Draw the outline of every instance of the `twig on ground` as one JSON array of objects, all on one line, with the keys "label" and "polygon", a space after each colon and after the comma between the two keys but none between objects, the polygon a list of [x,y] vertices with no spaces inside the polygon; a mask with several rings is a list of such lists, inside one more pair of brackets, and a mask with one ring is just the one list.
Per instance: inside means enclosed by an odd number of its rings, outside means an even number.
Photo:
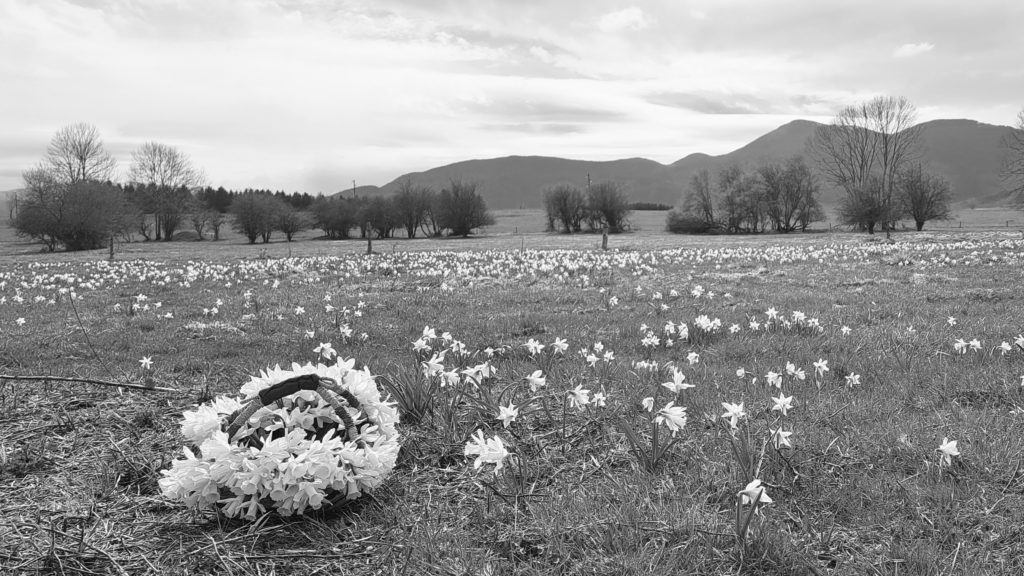
[{"label": "twig on ground", "polygon": [[75,377],[45,376],[38,376],[32,375],[20,376],[0,374],[0,381],[49,381],[68,382],[99,385],[111,387],[127,388],[148,391],[172,392],[176,393],[181,391],[171,388],[121,382],[116,382]]},{"label": "twig on ground", "polygon": [[113,378],[114,375],[110,367],[104,359],[100,357],[96,349],[93,345],[88,332],[85,328],[74,301],[74,295],[68,297],[68,301],[72,308],[79,326],[81,329],[87,344],[96,359],[102,366],[107,373]]},{"label": "twig on ground", "polygon": [[[128,574],[122,566],[106,551],[88,542],[80,541],[80,545],[84,544],[84,546],[106,557],[113,567],[117,569],[118,573],[123,574]],[[63,531],[57,529],[51,526],[47,528],[40,526],[40,529],[43,530],[60,535],[73,540],[73,536]],[[69,549],[65,551],[72,553]]]}]

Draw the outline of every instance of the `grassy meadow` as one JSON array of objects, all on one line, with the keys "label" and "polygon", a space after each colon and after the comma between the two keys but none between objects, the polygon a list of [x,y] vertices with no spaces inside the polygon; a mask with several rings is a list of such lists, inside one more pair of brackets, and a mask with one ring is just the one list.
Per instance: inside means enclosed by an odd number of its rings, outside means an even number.
[{"label": "grassy meadow", "polygon": [[[229,234],[223,242],[121,243],[112,262],[104,251],[48,255],[0,230],[0,376],[0,416],[0,574],[608,574],[915,574],[1024,574],[1024,240],[1021,213],[974,211],[969,225],[878,237],[847,233],[695,238],[663,234],[664,212],[636,213],[634,233],[611,237],[609,251],[599,250],[600,236],[543,234],[535,211],[510,211],[484,236],[465,240],[377,240],[369,257],[363,241],[328,242],[311,239],[250,246]],[[285,518],[266,513],[243,521],[191,509],[163,497],[156,482],[182,451],[181,412],[240,386],[267,366],[318,361],[321,343],[369,368],[399,405],[403,446],[394,472],[375,493],[332,512]],[[465,448],[477,432],[500,438],[509,455],[477,468]],[[28,376],[78,378],[170,389],[142,390]],[[486,361],[495,372],[479,382],[459,375]],[[427,366],[443,350],[441,373]],[[1016,218],[1016,229],[995,222]]]}]

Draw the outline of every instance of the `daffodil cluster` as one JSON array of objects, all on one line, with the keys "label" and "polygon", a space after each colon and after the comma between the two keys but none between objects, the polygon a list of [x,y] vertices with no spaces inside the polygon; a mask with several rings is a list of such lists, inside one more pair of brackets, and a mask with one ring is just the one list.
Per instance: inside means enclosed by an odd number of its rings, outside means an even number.
[{"label": "daffodil cluster", "polygon": [[[355,370],[353,359],[331,365],[293,364],[290,371],[276,367],[252,378],[240,388],[240,397],[221,396],[182,415],[181,432],[197,450],[184,447],[184,458],[175,461],[158,482],[164,495],[198,509],[219,507],[226,516],[253,519],[271,509],[284,516],[302,513],[308,509],[317,509],[340,498],[353,499],[381,484],[394,467],[399,449],[399,436],[395,427],[399,415],[393,405],[382,400],[373,378],[367,369]],[[348,438],[341,419],[332,406],[313,391],[300,391],[254,414],[232,440],[223,429],[227,416],[243,406],[243,398],[252,398],[265,388],[297,376],[311,374],[330,379],[359,400],[359,409],[348,407],[349,415],[358,426],[358,438]]]}]

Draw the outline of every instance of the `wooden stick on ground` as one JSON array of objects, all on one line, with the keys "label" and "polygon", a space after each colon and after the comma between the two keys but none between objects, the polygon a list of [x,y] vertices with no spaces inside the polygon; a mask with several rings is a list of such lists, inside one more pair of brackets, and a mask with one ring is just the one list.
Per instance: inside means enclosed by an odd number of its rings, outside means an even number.
[{"label": "wooden stick on ground", "polygon": [[47,376],[36,376],[32,375],[24,376],[19,376],[0,374],[0,381],[45,381],[68,382],[100,385],[104,386],[134,389],[146,391],[172,392],[175,393],[180,391],[172,388],[153,386],[148,386],[141,384],[125,383],[75,377]]}]

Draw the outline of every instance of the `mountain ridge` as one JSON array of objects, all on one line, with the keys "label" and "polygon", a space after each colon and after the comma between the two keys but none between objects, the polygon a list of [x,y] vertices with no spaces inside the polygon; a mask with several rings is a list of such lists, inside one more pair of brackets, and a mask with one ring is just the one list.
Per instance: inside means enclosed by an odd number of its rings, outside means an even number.
[{"label": "mountain ridge", "polygon": [[[517,155],[483,159],[470,159],[403,175],[378,188],[377,194],[392,194],[403,179],[411,178],[415,183],[441,189],[453,178],[477,182],[479,192],[491,209],[536,208],[542,207],[542,190],[547,187],[568,182],[585,188],[588,176],[591,181],[610,180],[623,184],[633,201],[675,204],[679,202],[693,174],[707,168],[713,175],[723,167],[734,163],[751,169],[766,161],[783,161],[793,156],[806,154],[806,142],[820,124],[809,120],[793,120],[728,153],[714,156],[696,151],[667,165],[641,157],[604,161],[577,160],[535,155]],[[1005,199],[999,187],[1000,139],[1013,128],[983,123],[968,119],[941,119],[920,123],[922,149],[921,162],[925,167],[949,180],[953,188],[953,200],[962,204],[993,205]],[[837,201],[840,193],[821,180],[823,200],[827,203]]]}]

